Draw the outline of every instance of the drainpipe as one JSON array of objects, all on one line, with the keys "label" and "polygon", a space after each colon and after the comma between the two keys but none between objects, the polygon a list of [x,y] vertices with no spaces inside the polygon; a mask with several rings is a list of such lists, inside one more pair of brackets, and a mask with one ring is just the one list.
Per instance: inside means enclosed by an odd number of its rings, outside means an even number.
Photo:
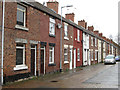
[{"label": "drainpipe", "polygon": [[2,18],[2,58],[1,61],[2,59],[1,64],[1,85],[3,85],[3,61],[4,49],[4,19],[5,7],[5,0],[3,0],[3,6],[2,10],[3,8],[2,12],[3,10],[2,15],[3,13]]},{"label": "drainpipe", "polygon": [[84,61],[83,63],[84,59],[83,61],[84,57],[83,54],[84,50],[83,45],[83,31],[82,33],[82,66],[84,66]]},{"label": "drainpipe", "polygon": [[39,55],[38,62],[38,76],[40,76],[40,40],[38,43],[39,48],[38,46],[38,57]]}]

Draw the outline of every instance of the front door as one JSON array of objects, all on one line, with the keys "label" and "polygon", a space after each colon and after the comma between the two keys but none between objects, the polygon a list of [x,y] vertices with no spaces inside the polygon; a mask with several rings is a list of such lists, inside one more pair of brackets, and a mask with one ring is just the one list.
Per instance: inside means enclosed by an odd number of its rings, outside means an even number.
[{"label": "front door", "polygon": [[72,47],[70,50],[70,69],[72,69]]},{"label": "front door", "polygon": [[41,54],[40,67],[40,74],[45,74],[45,47],[41,46]]},{"label": "front door", "polygon": [[74,49],[74,68],[76,68],[76,49]]},{"label": "front door", "polygon": [[31,75],[33,75],[31,76],[36,75],[36,46],[35,45],[31,45]]}]

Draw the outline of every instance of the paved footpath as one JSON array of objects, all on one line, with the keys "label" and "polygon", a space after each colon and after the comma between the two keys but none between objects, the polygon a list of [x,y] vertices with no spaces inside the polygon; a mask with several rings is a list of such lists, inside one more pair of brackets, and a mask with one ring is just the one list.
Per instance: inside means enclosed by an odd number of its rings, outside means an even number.
[{"label": "paved footpath", "polygon": [[99,64],[93,65],[79,68],[71,70],[72,71],[62,72],[64,73],[46,75],[43,77],[35,78],[31,80],[22,81],[22,82],[11,83],[7,85],[3,86],[3,88],[118,88],[118,63],[114,65],[105,65],[101,63]]}]

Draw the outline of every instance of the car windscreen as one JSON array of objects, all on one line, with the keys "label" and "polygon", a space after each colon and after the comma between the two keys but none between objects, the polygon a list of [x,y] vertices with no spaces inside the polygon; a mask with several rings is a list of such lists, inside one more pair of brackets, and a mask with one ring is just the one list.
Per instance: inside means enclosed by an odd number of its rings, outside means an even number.
[{"label": "car windscreen", "polygon": [[104,59],[110,59],[114,58],[114,56],[108,56]]}]

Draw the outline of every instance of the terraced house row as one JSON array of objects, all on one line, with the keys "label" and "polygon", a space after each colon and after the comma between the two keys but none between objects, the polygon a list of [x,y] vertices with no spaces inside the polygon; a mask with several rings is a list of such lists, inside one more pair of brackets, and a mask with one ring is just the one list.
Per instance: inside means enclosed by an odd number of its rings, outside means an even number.
[{"label": "terraced house row", "polygon": [[[73,13],[69,13],[65,15],[66,16],[62,18],[62,26],[61,23],[61,15],[58,14],[58,9],[59,3],[56,1],[47,1],[47,7],[37,2],[24,2],[26,1],[18,2],[5,2],[4,31],[4,54],[3,69],[4,81],[12,81],[27,77],[34,76],[38,76],[53,72],[65,71],[65,70],[77,68],[77,67],[90,65],[102,62],[104,59],[106,55],[111,54],[118,55],[118,50],[119,46],[116,43],[109,39],[103,36],[99,31],[94,29],[94,26],[87,26],[87,22],[85,22],[85,20],[78,21],[78,25],[74,22],[74,18],[75,14]],[[2,2],[0,2],[0,16],[2,19]],[[2,26],[2,22],[0,22],[0,26]],[[61,27],[62,29],[62,34],[61,31]]]}]

